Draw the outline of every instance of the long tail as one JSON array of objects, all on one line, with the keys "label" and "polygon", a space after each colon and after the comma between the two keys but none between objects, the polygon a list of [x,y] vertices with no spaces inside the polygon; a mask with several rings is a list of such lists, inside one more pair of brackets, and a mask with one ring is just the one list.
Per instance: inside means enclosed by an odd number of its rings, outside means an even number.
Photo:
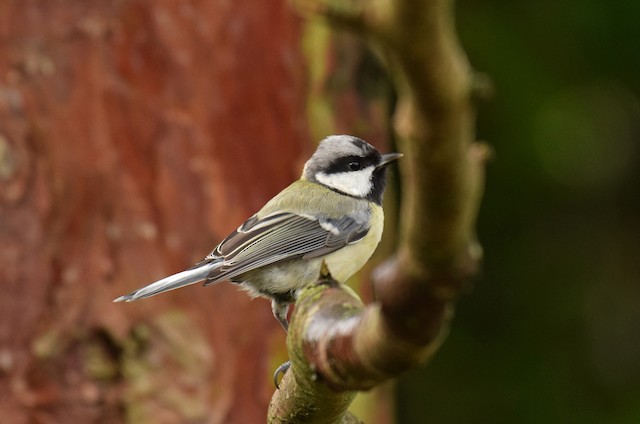
[{"label": "long tail", "polygon": [[112,302],[128,302],[153,296],[160,293],[176,289],[205,280],[211,271],[220,266],[221,261],[213,261],[211,262],[206,262],[189,269],[164,278],[151,284],[116,299]]}]

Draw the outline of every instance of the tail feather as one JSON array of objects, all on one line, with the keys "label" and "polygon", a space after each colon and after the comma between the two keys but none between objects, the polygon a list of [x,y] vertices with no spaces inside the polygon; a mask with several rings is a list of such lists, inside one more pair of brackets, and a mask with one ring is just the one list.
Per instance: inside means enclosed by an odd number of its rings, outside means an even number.
[{"label": "tail feather", "polygon": [[206,262],[192,268],[164,278],[153,283],[114,300],[113,302],[128,302],[149,297],[168,291],[176,289],[205,280],[211,271],[220,266],[220,261]]}]

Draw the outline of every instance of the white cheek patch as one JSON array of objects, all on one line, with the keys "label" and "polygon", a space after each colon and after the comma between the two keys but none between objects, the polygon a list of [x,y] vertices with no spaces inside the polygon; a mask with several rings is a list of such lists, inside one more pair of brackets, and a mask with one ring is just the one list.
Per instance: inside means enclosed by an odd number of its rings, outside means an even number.
[{"label": "white cheek patch", "polygon": [[371,179],[374,169],[373,165],[357,171],[334,173],[328,174],[324,172],[320,172],[315,175],[317,181],[331,188],[350,195],[358,197],[365,197],[370,193],[372,186]]}]

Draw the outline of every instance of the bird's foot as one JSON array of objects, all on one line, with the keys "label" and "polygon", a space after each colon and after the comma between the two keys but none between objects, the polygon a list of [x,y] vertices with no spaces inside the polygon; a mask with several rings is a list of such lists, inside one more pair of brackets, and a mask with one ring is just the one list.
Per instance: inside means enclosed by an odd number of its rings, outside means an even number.
[{"label": "bird's foot", "polygon": [[280,374],[284,376],[291,366],[291,362],[290,361],[286,361],[277,368],[274,374],[273,380],[276,387],[279,391],[279,384],[278,382]]}]

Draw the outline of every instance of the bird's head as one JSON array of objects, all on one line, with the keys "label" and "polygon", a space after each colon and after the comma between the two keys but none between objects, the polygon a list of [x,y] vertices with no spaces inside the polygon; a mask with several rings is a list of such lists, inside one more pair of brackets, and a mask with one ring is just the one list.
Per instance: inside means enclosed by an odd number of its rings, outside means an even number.
[{"label": "bird's head", "polygon": [[355,197],[369,200],[381,205],[386,180],[385,175],[386,166],[403,156],[399,153],[381,154],[371,145],[360,138],[348,135],[332,135],[321,141],[317,149],[304,166],[302,178],[312,182],[320,184],[340,193]]}]

